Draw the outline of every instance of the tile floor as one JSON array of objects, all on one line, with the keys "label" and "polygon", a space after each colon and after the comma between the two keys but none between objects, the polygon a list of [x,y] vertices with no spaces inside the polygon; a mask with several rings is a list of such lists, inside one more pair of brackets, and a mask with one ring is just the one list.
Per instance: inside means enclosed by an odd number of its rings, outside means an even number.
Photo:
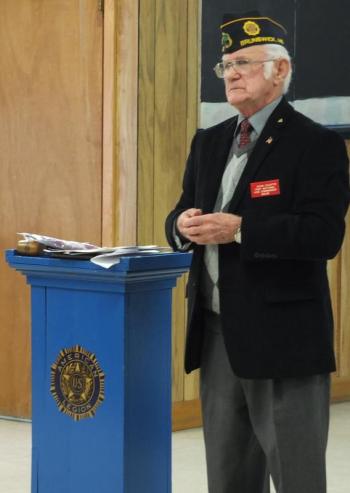
[{"label": "tile floor", "polygon": [[[19,422],[0,419],[0,493],[30,493],[30,451],[31,429],[30,423]],[[205,473],[205,462],[201,428],[173,433],[173,493],[207,493]],[[350,403],[332,404],[331,411],[331,423],[328,452],[328,493],[350,493]]]}]

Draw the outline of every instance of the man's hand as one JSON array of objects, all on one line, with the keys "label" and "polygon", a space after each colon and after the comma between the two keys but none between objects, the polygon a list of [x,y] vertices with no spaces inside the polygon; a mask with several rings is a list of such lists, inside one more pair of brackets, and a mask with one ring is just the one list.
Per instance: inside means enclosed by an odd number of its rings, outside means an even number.
[{"label": "man's hand", "polygon": [[219,212],[220,213],[205,214],[203,215],[199,209],[190,209],[185,211],[178,217],[177,226],[181,234],[192,242],[202,245],[209,244],[221,244],[233,242],[235,233],[241,225],[241,217],[232,214]]},{"label": "man's hand", "polygon": [[186,221],[189,219],[193,217],[201,215],[202,213],[201,209],[199,209],[191,208],[186,210],[178,216],[177,221],[177,228],[181,234],[183,236],[191,241],[193,241],[188,238],[187,234]]}]

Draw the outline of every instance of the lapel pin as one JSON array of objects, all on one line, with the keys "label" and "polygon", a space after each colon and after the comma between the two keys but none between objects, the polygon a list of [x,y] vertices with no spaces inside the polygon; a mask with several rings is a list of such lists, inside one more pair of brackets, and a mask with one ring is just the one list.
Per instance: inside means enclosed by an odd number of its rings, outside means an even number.
[{"label": "lapel pin", "polygon": [[273,142],[273,138],[270,136],[266,141],[267,144],[271,144]]},{"label": "lapel pin", "polygon": [[284,119],[282,118],[281,117],[278,121],[278,123],[283,123]]}]

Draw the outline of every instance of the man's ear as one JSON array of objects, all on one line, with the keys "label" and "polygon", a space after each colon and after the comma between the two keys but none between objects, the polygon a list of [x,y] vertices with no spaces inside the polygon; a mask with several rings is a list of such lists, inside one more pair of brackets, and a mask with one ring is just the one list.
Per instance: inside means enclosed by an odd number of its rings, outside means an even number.
[{"label": "man's ear", "polygon": [[279,59],[276,64],[275,67],[274,81],[275,85],[277,85],[286,78],[290,70],[290,66],[289,62],[285,59]]}]

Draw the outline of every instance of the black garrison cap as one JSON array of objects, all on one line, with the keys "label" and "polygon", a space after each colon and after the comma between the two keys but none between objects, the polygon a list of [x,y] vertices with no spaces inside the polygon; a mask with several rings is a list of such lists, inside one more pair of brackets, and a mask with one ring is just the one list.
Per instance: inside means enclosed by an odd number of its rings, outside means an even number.
[{"label": "black garrison cap", "polygon": [[246,47],[257,45],[270,44],[275,44],[285,46],[286,43],[287,31],[283,25],[269,17],[262,16],[257,10],[242,14],[224,14],[223,18],[223,22],[220,27],[222,32],[222,53],[231,53]]}]

